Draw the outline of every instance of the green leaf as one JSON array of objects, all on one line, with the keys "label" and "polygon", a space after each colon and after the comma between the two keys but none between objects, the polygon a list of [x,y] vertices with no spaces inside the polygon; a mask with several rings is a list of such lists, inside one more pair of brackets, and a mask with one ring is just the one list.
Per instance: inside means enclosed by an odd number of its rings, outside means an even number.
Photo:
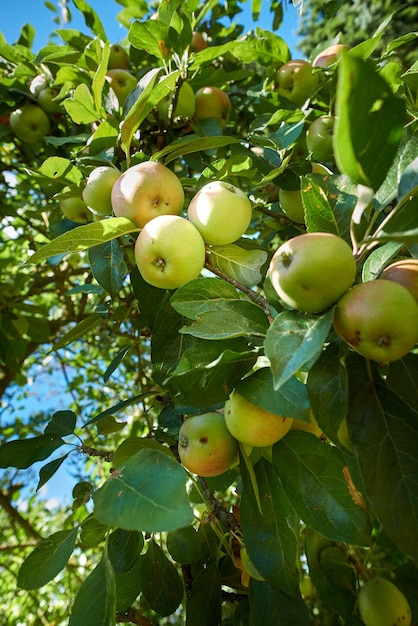
[{"label": "green leaf", "polygon": [[274,381],[274,388],[277,389],[307,364],[318,357],[332,325],[333,313],[332,310],[320,315],[309,316],[287,311],[283,311],[277,315],[269,329],[264,343],[266,355],[270,360]]},{"label": "green leaf", "polygon": [[133,566],[144,545],[143,535],[136,531],[128,531],[118,528],[111,533],[108,538],[108,556],[115,574],[127,571]]},{"label": "green leaf", "polygon": [[178,313],[190,319],[196,320],[202,314],[208,311],[215,310],[226,301],[236,301],[241,299],[236,288],[222,279],[209,277],[202,277],[188,282],[184,285],[175,291],[170,300],[171,304]]},{"label": "green leaf", "polygon": [[340,171],[351,177],[354,182],[370,187],[376,191],[384,181],[387,173],[393,161],[402,138],[405,118],[405,107],[403,101],[394,95],[390,87],[369,63],[347,54],[341,57],[339,63],[336,102],[336,120],[334,132],[334,154]]},{"label": "green leaf", "polygon": [[390,241],[380,246],[369,254],[364,263],[362,269],[362,281],[365,282],[376,279],[386,265],[395,257],[402,248],[404,244],[400,242],[394,242]]},{"label": "green leaf", "polygon": [[46,159],[39,168],[36,173],[46,178],[49,178],[53,180],[59,180],[64,185],[79,184],[83,179],[83,175],[79,168],[78,168],[69,160],[62,157],[54,156]]},{"label": "green leaf", "polygon": [[83,337],[101,323],[103,319],[99,314],[93,313],[83,320],[77,324],[60,338],[53,346],[53,350],[58,350]]},{"label": "green leaf", "polygon": [[90,124],[99,120],[101,116],[99,111],[96,109],[92,95],[87,85],[81,84],[76,87],[70,98],[64,100],[63,104],[69,116],[75,124]]},{"label": "green leaf", "polygon": [[121,443],[114,452],[113,459],[113,468],[120,468],[127,460],[133,456],[140,450],[145,448],[150,449],[157,450],[169,456],[175,460],[175,456],[169,448],[153,438],[144,437],[130,436]]},{"label": "green leaf", "polygon": [[20,469],[26,469],[36,462],[46,460],[53,452],[66,443],[66,442],[53,432],[46,434],[26,439],[10,441],[0,446],[0,468],[14,467]]},{"label": "green leaf", "polygon": [[169,531],[190,524],[193,519],[193,512],[190,506],[186,491],[187,474],[181,465],[160,451],[143,449],[126,461],[124,465],[101,487],[93,494],[93,498],[95,507],[94,514],[101,523],[119,527],[128,530],[142,530],[150,532]]},{"label": "green leaf", "polygon": [[156,394],[152,391],[135,395],[114,405],[102,412],[98,414],[88,421],[84,426],[85,427],[89,426],[96,423],[105,418],[121,411],[128,407],[138,403],[146,398]]},{"label": "green leaf", "polygon": [[200,314],[196,321],[180,329],[180,333],[191,335],[198,338],[215,340],[228,339],[239,337],[255,337],[259,336],[264,337],[269,326],[269,322],[267,316],[259,306],[244,300],[237,301],[228,301],[220,303],[217,309]]},{"label": "green leaf", "polygon": [[270,624],[276,626],[288,626],[291,624],[299,626],[310,626],[311,621],[308,608],[299,593],[296,597],[292,597],[266,582],[258,581],[252,578],[249,587],[250,615],[250,624]]},{"label": "green leaf", "polygon": [[305,222],[308,232],[327,232],[338,235],[340,234],[337,222],[328,199],[324,191],[320,185],[316,183],[310,175],[302,177],[301,186],[301,195],[304,208],[305,218]]},{"label": "green leaf", "polygon": [[240,143],[240,139],[229,136],[223,136],[203,137],[195,135],[188,135],[170,143],[169,145],[152,155],[151,160],[156,161],[162,161],[167,164],[174,160],[187,154],[191,154],[197,152],[211,150],[220,147],[222,147]]},{"label": "green leaf", "polygon": [[78,10],[83,14],[86,24],[93,32],[96,35],[103,41],[107,41],[108,38],[99,17],[92,7],[84,0],[74,0],[74,3]]},{"label": "green leaf", "polygon": [[100,522],[93,516],[95,515],[91,515],[83,521],[81,525],[80,540],[84,546],[91,548],[95,547],[101,543],[104,539],[107,534],[109,529],[107,525],[100,524]]},{"label": "green leaf", "polygon": [[[418,227],[417,223],[418,205],[418,195],[411,195],[407,197],[406,201],[398,206],[396,211],[394,210],[377,229],[373,235],[373,238],[380,242],[385,241],[395,241],[404,244],[411,244],[418,243]],[[418,194],[418,188],[414,192]]]},{"label": "green leaf", "polygon": [[113,239],[98,245],[94,246],[89,249],[89,261],[93,275],[97,282],[113,297],[117,295],[123,285],[127,272],[127,267],[124,256],[123,250],[117,241]]},{"label": "green leaf", "polygon": [[193,578],[191,590],[186,600],[187,626],[212,626],[215,624],[220,624],[222,619],[221,612],[222,601],[221,582],[220,574],[217,561],[211,560],[205,567],[199,570]]},{"label": "green leaf", "polygon": [[99,563],[83,582],[80,587],[75,598],[71,611],[69,622],[69,626],[114,626],[116,622],[116,590],[115,575],[109,560],[104,553]]},{"label": "green leaf", "polygon": [[170,554],[175,561],[182,564],[189,564],[194,563],[200,560],[202,555],[202,548],[200,538],[194,527],[190,525],[183,528],[178,529],[167,534],[167,548]]},{"label": "green leaf", "polygon": [[167,59],[167,45],[170,38],[169,27],[160,20],[151,20],[149,19],[143,22],[134,21],[131,26],[128,37],[130,43],[136,48],[140,50],[146,50],[147,54],[151,54],[164,63]]},{"label": "green leaf", "polygon": [[140,566],[141,566],[139,558],[136,558],[135,562],[132,567],[128,570],[121,572],[115,574],[116,592],[116,610],[122,613],[127,612],[141,591],[140,570]]},{"label": "green leaf", "polygon": [[262,275],[260,269],[267,259],[267,254],[264,250],[254,249],[249,250],[242,248],[235,244],[211,247],[211,263],[215,268],[219,269],[235,280],[244,285],[250,287],[257,285],[262,280]]},{"label": "green leaf", "polygon": [[74,412],[69,410],[55,412],[50,420],[44,430],[44,434],[50,433],[54,433],[60,436],[64,436],[68,435],[73,434],[76,424],[76,416]]},{"label": "green leaf", "polygon": [[65,530],[54,533],[50,537],[43,539],[39,545],[34,549],[22,564],[19,570],[17,584],[19,588],[27,590],[37,589],[52,580],[66,565],[74,549],[78,531],[78,527],[71,530]]},{"label": "green leaf", "polygon": [[51,477],[56,473],[63,463],[67,458],[69,456],[70,452],[64,455],[64,456],[49,462],[40,469],[39,474],[39,480],[37,485],[36,490],[37,491],[50,480]]},{"label": "green leaf", "polygon": [[402,359],[394,362],[390,364],[386,382],[391,389],[405,401],[409,403],[411,407],[418,407],[418,360],[414,354],[408,354]]},{"label": "green leaf", "polygon": [[153,369],[153,379],[158,384],[163,384],[165,379],[174,371],[184,350],[194,343],[193,340],[184,335],[179,332],[184,323],[184,319],[173,309],[167,297],[160,305],[153,326],[153,330],[151,340],[151,357]]}]

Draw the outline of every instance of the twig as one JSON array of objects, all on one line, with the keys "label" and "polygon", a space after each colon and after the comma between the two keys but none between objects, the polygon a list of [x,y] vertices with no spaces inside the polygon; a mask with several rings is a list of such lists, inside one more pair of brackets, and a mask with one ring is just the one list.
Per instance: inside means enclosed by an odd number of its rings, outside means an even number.
[{"label": "twig", "polygon": [[239,526],[238,522],[233,513],[229,511],[223,506],[220,503],[215,497],[210,490],[205,479],[201,476],[199,476],[199,481],[202,487],[205,500],[210,504],[213,512],[217,519],[222,523],[228,526],[229,529],[233,530],[237,530]]}]

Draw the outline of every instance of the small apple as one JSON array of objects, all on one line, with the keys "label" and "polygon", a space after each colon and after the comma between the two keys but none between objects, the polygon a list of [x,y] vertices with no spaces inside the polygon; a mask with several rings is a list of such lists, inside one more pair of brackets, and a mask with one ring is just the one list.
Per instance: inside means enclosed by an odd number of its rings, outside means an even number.
[{"label": "small apple", "polygon": [[128,70],[130,63],[129,55],[123,46],[117,43],[110,45],[110,51],[108,63],[108,70],[117,69],[121,69]]},{"label": "small apple", "polygon": [[82,197],[87,206],[96,213],[102,215],[110,215],[112,211],[111,195],[113,186],[121,175],[120,171],[114,167],[110,166],[98,166],[91,171],[88,177],[82,193]]},{"label": "small apple", "polygon": [[209,412],[204,414],[189,417],[182,423],[179,433],[178,450],[181,463],[191,472],[204,477],[212,477],[221,474],[229,469],[237,460],[239,453],[238,441],[231,435],[226,426],[224,416],[217,412]]},{"label": "small apple", "polygon": [[15,135],[24,142],[29,143],[36,143],[40,141],[47,135],[50,130],[50,124],[48,116],[42,108],[27,101],[23,106],[13,111],[10,115],[10,126]]},{"label": "small apple", "polygon": [[61,211],[66,218],[78,223],[86,223],[91,221],[91,214],[85,202],[79,197],[68,197],[60,199],[59,203]]},{"label": "small apple", "polygon": [[223,245],[232,243],[243,235],[251,222],[252,210],[251,204],[247,196],[242,190],[231,184],[224,181],[213,181],[203,186],[192,199],[188,208],[188,218],[199,231],[206,243],[212,245]]},{"label": "small apple", "polygon": [[358,284],[344,294],[337,304],[334,315],[334,327],[338,335],[357,352],[365,357],[378,362],[390,362],[400,359],[410,351],[418,341],[418,306],[413,296],[404,286],[390,280],[379,279]]},{"label": "small apple", "polygon": [[315,68],[319,67],[322,68],[326,68],[334,64],[338,59],[341,54],[344,50],[350,50],[349,46],[344,44],[334,44],[327,47],[318,54],[313,60],[312,65]]},{"label": "small apple", "polygon": [[282,438],[290,429],[293,421],[292,417],[281,416],[267,411],[256,405],[248,401],[234,389],[225,404],[224,411],[225,420],[227,427],[233,436],[239,441],[245,444],[256,447],[263,447],[272,445]]},{"label": "small apple", "polygon": [[195,120],[202,120],[212,118],[217,120],[222,127],[225,126],[229,118],[232,105],[229,96],[220,88],[213,86],[205,86],[197,90],[195,94]]},{"label": "small apple", "polygon": [[184,191],[179,179],[173,171],[163,164],[155,161],[146,161],[128,168],[115,183],[112,190],[111,199],[114,214],[119,217],[125,217],[129,219],[138,227],[142,227],[152,219],[160,215],[179,215],[183,209],[184,201]]},{"label": "small apple", "polygon": [[[302,197],[302,193],[300,189],[294,190],[289,190],[281,188],[280,187],[278,196],[280,205],[283,211],[290,219],[296,223],[301,224],[305,223],[305,212]],[[326,167],[321,164],[312,161],[312,173],[328,174],[332,173]]]},{"label": "small apple", "polygon": [[207,48],[208,44],[206,40],[200,32],[194,31],[192,33],[192,40],[190,46],[190,51],[193,52],[198,52],[203,50]]},{"label": "small apple", "polygon": [[61,104],[55,100],[55,99],[59,92],[55,89],[51,87],[45,87],[39,91],[37,101],[44,111],[48,113],[58,113],[62,110],[61,108]]},{"label": "small apple", "polygon": [[[179,89],[177,100],[174,110],[171,115],[171,119],[175,122],[185,120],[192,118],[195,112],[195,97],[194,92],[189,83],[183,82]],[[174,97],[174,93],[167,96],[157,104],[157,109],[160,116],[164,121],[168,122],[170,118],[170,108]]]},{"label": "small apple", "polygon": [[329,233],[316,232],[299,235],[282,244],[276,251],[271,260],[269,270],[270,279],[273,287],[285,304],[292,308],[309,313],[314,313],[322,311],[330,307],[347,291],[354,281],[357,267],[351,248],[346,241],[336,235]]},{"label": "small apple", "polygon": [[314,120],[309,127],[306,134],[306,142],[308,150],[315,161],[329,161],[333,156],[333,136],[335,117],[331,115],[322,115]]},{"label": "small apple", "polygon": [[276,72],[275,85],[275,89],[278,94],[286,98],[298,106],[302,106],[309,96],[316,90],[319,85],[319,79],[318,75],[314,70],[312,65],[307,60],[290,60],[281,66]]},{"label": "small apple", "polygon": [[402,592],[389,580],[381,577],[377,577],[367,581],[362,587],[358,595],[357,605],[360,616],[366,626],[392,626],[397,625],[410,626],[412,622],[411,611],[408,601]]},{"label": "small apple", "polygon": [[130,71],[118,68],[117,68],[107,70],[106,79],[114,92],[119,102],[120,106],[123,106],[128,95],[137,85],[137,79]]},{"label": "small apple", "polygon": [[165,289],[176,289],[191,280],[198,277],[204,266],[205,260],[205,244],[199,232],[192,223],[180,216],[174,215],[160,215],[147,223],[142,229],[136,241],[134,252],[137,266],[144,280],[153,286]]},{"label": "small apple", "polygon": [[299,419],[293,419],[293,421],[290,430],[300,430],[311,433],[318,437],[322,436],[322,430],[318,424],[311,409],[309,413],[310,420],[309,422]]},{"label": "small apple", "polygon": [[418,259],[411,258],[409,259],[403,259],[394,262],[385,268],[380,275],[379,279],[391,280],[402,285],[403,286],[408,289],[415,299],[418,305]]}]

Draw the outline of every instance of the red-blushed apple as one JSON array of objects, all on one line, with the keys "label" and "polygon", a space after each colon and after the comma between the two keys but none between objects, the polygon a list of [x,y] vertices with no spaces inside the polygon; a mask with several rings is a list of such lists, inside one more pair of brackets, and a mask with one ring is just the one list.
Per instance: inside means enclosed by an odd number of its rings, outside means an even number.
[{"label": "red-blushed apple", "polygon": [[217,412],[209,412],[204,414],[188,417],[182,424],[179,431],[178,450],[181,463],[192,473],[205,477],[213,477],[223,473],[236,463],[239,453],[239,446],[237,441],[230,433],[226,426],[224,416]]},{"label": "red-blushed apple", "polygon": [[190,46],[190,51],[193,52],[198,52],[203,50],[207,48],[208,44],[206,40],[203,35],[199,32],[197,31],[193,31],[192,34],[192,40]]},{"label": "red-blushed apple", "polygon": [[275,83],[275,91],[298,106],[303,105],[308,98],[319,86],[319,76],[309,61],[297,59],[289,61],[281,66],[276,72]]},{"label": "red-blushed apple", "polygon": [[137,79],[130,71],[117,68],[107,70],[106,79],[114,92],[118,100],[120,106],[123,106],[128,95],[137,85]]},{"label": "red-blushed apple", "polygon": [[225,404],[224,409],[225,422],[230,433],[239,441],[245,444],[256,447],[263,447],[272,445],[278,441],[290,430],[293,420],[292,416],[282,416],[265,410],[247,400],[234,389]]},{"label": "red-blushed apple", "polygon": [[239,188],[225,181],[213,181],[203,186],[192,199],[188,208],[188,218],[199,231],[206,243],[212,245],[223,245],[232,243],[241,237],[247,229],[251,221],[252,213],[252,207],[247,195]]},{"label": "red-blushed apple", "polygon": [[134,165],[123,172],[115,183],[112,190],[111,199],[114,214],[119,217],[125,217],[129,219],[137,226],[141,228],[152,219],[160,215],[180,215],[184,205],[184,191],[180,181],[174,172],[163,164],[155,161],[147,161]]},{"label": "red-blushed apple", "polygon": [[195,120],[203,120],[212,118],[218,121],[221,126],[224,127],[229,119],[232,105],[229,96],[221,88],[214,86],[205,86],[198,89],[195,94]]},{"label": "red-blushed apple", "polygon": [[130,63],[130,61],[128,53],[122,45],[117,43],[115,43],[110,46],[110,50],[108,62],[108,70],[117,69],[121,69],[128,70]]},{"label": "red-blushed apple", "polygon": [[98,166],[89,173],[82,195],[83,200],[90,209],[97,214],[102,215],[110,215],[112,211],[111,195],[113,186],[119,178],[121,173],[118,169],[112,166]]},{"label": "red-blushed apple", "polygon": [[[171,115],[171,119],[175,122],[185,121],[190,118],[192,118],[195,112],[195,97],[194,92],[189,83],[183,82],[179,89],[176,104],[174,110]],[[160,116],[164,121],[168,122],[170,117],[170,108],[172,105],[174,93],[169,95],[157,104],[157,109]]]},{"label": "red-blushed apple", "polygon": [[412,622],[411,611],[409,604],[404,594],[400,591],[396,585],[387,579],[381,577],[377,577],[369,580],[361,587],[358,595],[357,604],[359,614],[365,626],[410,626]]},{"label": "red-blushed apple", "polygon": [[38,105],[27,102],[19,108],[13,111],[10,115],[9,121],[11,129],[18,138],[27,143],[37,143],[43,139],[50,131],[50,122],[48,116],[42,108]]},{"label": "red-blushed apple", "polygon": [[319,67],[326,68],[334,64],[338,59],[341,54],[344,50],[350,50],[349,46],[344,44],[332,44],[317,54],[312,63],[312,66],[315,68]]},{"label": "red-blushed apple", "polygon": [[357,284],[344,294],[337,304],[334,315],[334,327],[338,335],[357,352],[365,357],[378,362],[390,362],[400,359],[410,351],[418,341],[418,306],[412,294],[403,286],[390,280],[379,279]]},{"label": "red-blushed apple", "polygon": [[275,252],[270,263],[269,272],[271,283],[276,292],[285,304],[290,307],[304,312],[313,313],[324,311],[337,302],[342,295],[350,288],[354,281],[357,267],[351,248],[345,240],[338,236],[330,233],[315,232],[299,235],[283,243]]},{"label": "red-blushed apple", "polygon": [[293,419],[293,421],[290,430],[300,430],[311,433],[318,437],[322,436],[322,430],[318,424],[311,409],[309,413],[310,420],[309,422],[299,419]]},{"label": "red-blushed apple", "polygon": [[153,286],[165,289],[176,289],[191,280],[198,277],[204,266],[205,260],[205,244],[199,232],[192,223],[180,216],[174,215],[161,215],[148,222],[142,229],[136,241],[134,252],[137,266],[144,280]]},{"label": "red-blushed apple", "polygon": [[391,280],[404,286],[410,291],[418,305],[418,259],[411,258],[409,259],[403,259],[393,262],[383,270],[379,277],[382,279]]},{"label": "red-blushed apple", "polygon": [[61,211],[66,218],[78,223],[86,223],[91,221],[92,217],[91,213],[88,208],[85,202],[79,197],[66,197],[59,200],[59,203]]},{"label": "red-blushed apple", "polygon": [[309,127],[306,134],[306,142],[307,148],[310,153],[312,158],[317,161],[329,161],[333,156],[333,137],[335,117],[331,115],[322,115],[314,120]]}]

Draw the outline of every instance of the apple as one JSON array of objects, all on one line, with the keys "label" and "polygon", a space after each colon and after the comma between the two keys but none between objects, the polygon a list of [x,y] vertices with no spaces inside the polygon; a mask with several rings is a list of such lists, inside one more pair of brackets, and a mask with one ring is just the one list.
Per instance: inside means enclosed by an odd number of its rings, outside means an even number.
[{"label": "apple", "polygon": [[188,218],[199,231],[206,243],[212,245],[223,245],[232,243],[243,235],[251,222],[252,210],[251,204],[246,194],[239,188],[225,181],[213,181],[203,186],[192,199],[188,208]]},{"label": "apple", "polygon": [[300,430],[311,433],[318,437],[322,436],[322,430],[318,424],[311,409],[309,413],[310,420],[309,422],[299,419],[293,419],[293,421],[290,430]]},{"label": "apple", "polygon": [[120,106],[123,106],[127,97],[130,93],[137,85],[137,79],[130,71],[118,68],[116,68],[107,70],[106,79],[114,92],[119,102]]},{"label": "apple", "polygon": [[27,143],[36,143],[42,140],[45,135],[50,131],[50,124],[48,116],[42,108],[27,101],[23,106],[13,111],[10,115],[9,123],[12,130],[18,138]]},{"label": "apple", "polygon": [[333,156],[333,136],[335,117],[331,115],[322,115],[313,121],[309,127],[306,134],[306,145],[313,159],[317,161],[329,161]]},{"label": "apple", "polygon": [[[189,83],[183,82],[179,89],[176,103],[174,111],[172,112],[171,119],[175,121],[187,120],[188,118],[192,118],[195,112],[195,97],[194,92]],[[170,109],[174,97],[174,93],[171,93],[157,104],[157,109],[160,116],[164,121],[169,122]]]},{"label": "apple", "polygon": [[267,411],[247,400],[234,389],[225,404],[224,411],[225,421],[228,429],[233,437],[244,444],[256,447],[262,447],[269,446],[275,443],[279,440],[289,431],[293,421],[293,418],[289,416],[281,416]]},{"label": "apple", "polygon": [[229,118],[232,105],[229,96],[221,89],[215,86],[204,86],[197,90],[195,94],[195,120],[203,120],[212,118],[217,120],[222,127],[225,126]]},{"label": "apple", "polygon": [[110,51],[108,63],[108,70],[118,69],[122,69],[126,70],[129,68],[130,62],[129,56],[127,52],[123,46],[117,43],[110,45]]},{"label": "apple", "polygon": [[80,223],[86,223],[91,221],[91,214],[85,202],[79,197],[67,197],[61,199],[59,203],[61,211],[65,217],[75,222]]},{"label": "apple", "polygon": [[[305,214],[301,190],[287,190],[280,187],[278,196],[280,205],[286,216],[296,223],[301,224],[305,223]],[[312,173],[330,174],[331,172],[324,165],[312,161]]]},{"label": "apple", "polygon": [[184,191],[180,181],[173,171],[163,164],[155,161],[146,161],[128,168],[115,183],[112,190],[111,199],[114,214],[119,217],[125,217],[129,219],[137,226],[141,228],[152,219],[160,215],[180,215],[184,205]]},{"label": "apple", "polygon": [[194,31],[192,33],[192,40],[190,46],[190,51],[193,52],[198,52],[203,50],[207,48],[208,44],[206,40],[200,32]]},{"label": "apple", "polygon": [[286,305],[292,308],[309,313],[314,313],[322,311],[330,307],[347,291],[354,281],[357,267],[351,248],[347,242],[335,234],[318,232],[299,235],[283,243],[275,252],[270,262],[269,273],[271,283],[276,292]]},{"label": "apple", "polygon": [[404,259],[393,262],[383,270],[379,277],[381,279],[391,280],[402,285],[403,286],[408,289],[415,299],[418,305],[418,259],[411,258],[409,259]]},{"label": "apple", "polygon": [[389,580],[381,577],[377,577],[367,581],[362,587],[358,595],[357,605],[360,616],[366,626],[392,626],[400,624],[404,626],[410,626],[412,622],[411,612],[409,604],[403,593]]},{"label": "apple", "polygon": [[334,315],[334,327],[338,335],[357,352],[365,357],[378,362],[391,362],[402,358],[414,347],[418,340],[418,305],[411,293],[403,286],[390,280],[379,279],[357,284],[342,296],[337,305]]},{"label": "apple", "polygon": [[96,213],[102,215],[110,215],[112,211],[111,193],[114,185],[121,175],[120,171],[114,167],[110,166],[98,166],[91,171],[88,177],[84,188],[82,192],[82,197],[87,206]]},{"label": "apple", "polygon": [[134,252],[137,266],[144,280],[153,286],[165,289],[176,289],[191,280],[198,277],[205,264],[205,244],[199,232],[191,222],[181,216],[173,215],[159,215],[148,222],[142,229],[136,241]]},{"label": "apple", "polygon": [[179,433],[178,450],[181,463],[192,473],[205,477],[212,477],[221,474],[229,469],[237,460],[239,453],[239,446],[237,440],[231,435],[226,426],[224,416],[217,412],[209,412],[204,414],[189,417],[182,423]]},{"label": "apple", "polygon": [[333,64],[337,61],[341,54],[345,50],[350,50],[349,46],[344,44],[334,44],[327,47],[318,54],[313,60],[312,65],[315,68],[319,67],[322,68],[326,68]]},{"label": "apple", "polygon": [[286,98],[298,106],[302,106],[309,96],[316,90],[319,85],[319,78],[312,65],[307,61],[298,59],[289,61],[281,66],[276,72],[275,81],[275,89],[278,94]]},{"label": "apple", "polygon": [[56,96],[58,95],[59,91],[51,87],[45,87],[39,91],[37,98],[37,102],[42,109],[48,113],[57,113],[61,111],[61,107],[60,103],[55,100]]}]

